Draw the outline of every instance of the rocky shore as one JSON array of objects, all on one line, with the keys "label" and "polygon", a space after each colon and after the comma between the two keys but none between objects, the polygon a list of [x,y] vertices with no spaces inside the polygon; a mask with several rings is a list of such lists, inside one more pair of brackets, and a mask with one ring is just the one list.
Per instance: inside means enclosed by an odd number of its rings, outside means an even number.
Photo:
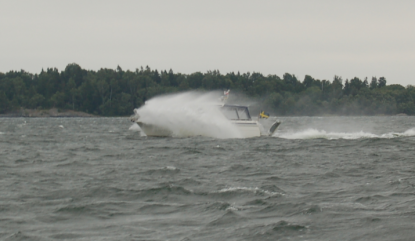
[{"label": "rocky shore", "polygon": [[22,107],[22,109],[10,112],[4,114],[0,114],[0,117],[97,117],[96,115],[88,114],[88,113],[70,110],[65,110],[54,108],[46,110],[34,109],[23,109]]}]

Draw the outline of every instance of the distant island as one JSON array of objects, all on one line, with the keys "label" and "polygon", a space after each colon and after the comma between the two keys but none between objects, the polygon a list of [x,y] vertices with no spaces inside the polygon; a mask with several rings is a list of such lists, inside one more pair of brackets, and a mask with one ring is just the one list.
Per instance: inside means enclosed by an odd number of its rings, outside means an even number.
[{"label": "distant island", "polygon": [[52,116],[56,117],[73,116],[127,116],[133,114],[133,109],[141,106],[146,100],[161,94],[174,93],[192,90],[201,90],[205,91],[230,89],[235,92],[241,93],[256,100],[261,107],[274,115],[283,116],[357,115],[415,115],[415,87],[410,85],[405,87],[397,84],[388,85],[385,77],[374,77],[361,79],[357,78],[343,80],[340,76],[334,76],[333,81],[315,79],[307,74],[301,82],[295,75],[287,73],[280,77],[276,75],[264,75],[257,72],[221,74],[218,70],[209,71],[205,73],[197,72],[189,74],[175,73],[171,70],[154,70],[147,66],[138,68],[134,71],[124,70],[119,66],[115,69],[101,69],[97,71],[82,69],[76,62],[66,66],[65,70],[61,71],[55,68],[42,69],[39,74],[29,73],[23,70],[0,73],[0,116],[26,116],[41,117]]}]

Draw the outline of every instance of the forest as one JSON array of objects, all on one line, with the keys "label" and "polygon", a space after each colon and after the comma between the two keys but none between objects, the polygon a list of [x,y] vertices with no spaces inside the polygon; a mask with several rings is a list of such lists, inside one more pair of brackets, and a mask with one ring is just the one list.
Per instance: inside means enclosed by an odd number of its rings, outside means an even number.
[{"label": "forest", "polygon": [[115,69],[109,69],[103,68],[97,71],[82,69],[76,62],[66,66],[63,71],[53,68],[42,69],[39,74],[29,73],[23,70],[0,73],[0,114],[15,111],[22,108],[33,109],[47,109],[54,108],[75,110],[101,116],[127,116],[133,114],[133,109],[139,107],[152,97],[162,94],[182,92],[192,90],[208,91],[215,90],[228,90],[237,91],[256,100],[270,113],[281,116],[359,115],[394,115],[398,114],[415,115],[415,87],[411,85],[405,87],[397,84],[388,85],[385,77],[374,77],[361,79],[357,78],[343,80],[341,76],[334,76],[332,80],[319,80],[307,75],[301,81],[294,75],[287,73],[280,77],[276,75],[264,75],[258,72],[234,73],[221,74],[218,70],[209,71],[205,73],[197,72],[189,74],[175,73],[171,70],[160,70],[140,67],[134,71],[124,70],[119,66]]}]

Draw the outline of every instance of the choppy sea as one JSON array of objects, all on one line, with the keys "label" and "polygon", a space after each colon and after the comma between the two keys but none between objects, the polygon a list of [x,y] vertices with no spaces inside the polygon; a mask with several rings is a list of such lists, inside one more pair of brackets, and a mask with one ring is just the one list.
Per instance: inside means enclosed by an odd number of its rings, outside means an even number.
[{"label": "choppy sea", "polygon": [[143,136],[128,118],[0,118],[0,240],[207,240],[415,240],[415,117],[286,117],[273,137],[242,139],[219,139],[203,137],[181,138],[152,138]]}]

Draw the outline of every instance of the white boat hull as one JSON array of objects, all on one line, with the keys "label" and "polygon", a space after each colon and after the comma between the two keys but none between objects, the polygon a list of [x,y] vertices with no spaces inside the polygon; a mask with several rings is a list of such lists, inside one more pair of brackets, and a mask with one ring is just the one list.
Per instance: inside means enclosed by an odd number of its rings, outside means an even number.
[{"label": "white boat hull", "polygon": [[257,121],[232,121],[232,124],[234,124],[242,136],[242,138],[246,138],[257,137],[261,136],[261,132]]},{"label": "white boat hull", "polygon": [[[237,129],[240,134],[240,138],[246,138],[259,137],[262,135],[270,135],[273,133],[262,133],[258,122],[253,120],[249,121],[230,121]],[[174,136],[173,130],[170,130],[163,127],[158,126],[137,121],[136,123],[140,126],[141,130],[148,136],[155,137],[169,137]],[[180,130],[180,136],[183,137],[197,136],[198,134],[192,133],[185,130]],[[276,126],[274,130],[275,132]]]}]

